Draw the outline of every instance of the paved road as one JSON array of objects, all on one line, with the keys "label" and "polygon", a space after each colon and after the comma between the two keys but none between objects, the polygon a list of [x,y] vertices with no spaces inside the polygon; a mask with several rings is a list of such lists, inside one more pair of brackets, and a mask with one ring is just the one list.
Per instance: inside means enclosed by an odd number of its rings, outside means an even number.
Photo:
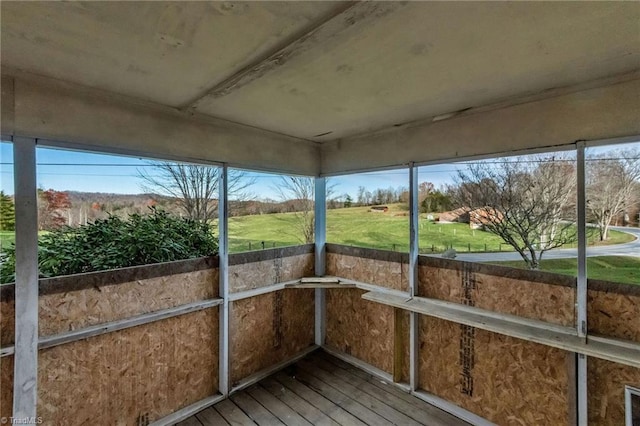
[{"label": "paved road", "polygon": [[[598,256],[627,256],[640,257],[640,228],[615,227],[611,227],[611,229],[629,233],[637,237],[634,241],[627,243],[608,246],[587,247],[587,257]],[[476,262],[505,261],[522,260],[521,256],[516,252],[502,252],[500,253],[474,253],[468,254],[462,253],[458,253],[456,260]],[[554,249],[543,254],[543,259],[577,258],[577,249]]]}]

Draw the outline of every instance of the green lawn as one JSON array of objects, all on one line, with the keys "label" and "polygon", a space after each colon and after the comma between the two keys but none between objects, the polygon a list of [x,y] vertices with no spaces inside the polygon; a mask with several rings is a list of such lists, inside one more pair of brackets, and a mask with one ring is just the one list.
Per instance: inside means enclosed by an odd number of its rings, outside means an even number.
[{"label": "green lawn", "polygon": [[[587,258],[587,272],[588,278],[617,282],[633,284],[640,284],[640,258],[621,256],[605,256],[601,257],[591,257]],[[541,270],[576,276],[577,266],[577,259],[543,259],[541,262]],[[526,268],[524,261],[506,261],[504,262],[489,262],[489,263],[520,268]]]},{"label": "green lawn", "polygon": [[[331,210],[327,211],[327,242],[408,252],[409,248],[409,221],[408,212],[399,205],[389,205],[390,209],[387,213],[370,213],[368,207],[357,207]],[[299,231],[295,224],[295,216],[291,213],[235,217],[229,219],[230,252],[247,251],[251,242],[251,249],[263,248],[261,242],[265,241],[265,247],[279,246],[303,243],[298,237]],[[460,223],[444,224],[434,223],[426,220],[426,215],[422,215],[420,222],[420,248],[422,253],[441,252],[450,246],[460,252],[511,251],[510,247],[502,242],[500,238],[488,232],[470,229],[469,225]],[[612,231],[608,244],[632,241],[633,237],[625,233]]]},{"label": "green lawn", "polygon": [[12,244],[15,243],[15,232],[13,231],[0,231],[0,249],[7,247]]},{"label": "green lawn", "polygon": [[[385,213],[371,213],[368,207],[357,207],[327,211],[327,241],[333,243],[408,252],[409,222],[408,212],[400,205],[390,205],[390,210]],[[267,248],[301,244],[300,233],[294,213],[233,217],[229,219],[230,252],[237,252],[260,249]],[[459,252],[511,251],[510,247],[502,242],[499,237],[481,230],[473,230],[465,223],[439,224],[427,220],[425,214],[420,217],[420,248],[422,253],[441,252],[450,246]],[[589,258],[589,277],[625,282],[640,282],[640,259],[621,257],[608,257],[604,258]],[[576,268],[574,259],[564,260],[543,260],[541,269],[574,275]],[[617,244],[633,240],[632,235],[612,230],[607,244]],[[0,234],[0,247],[5,247],[15,241],[15,233],[3,231]],[[523,261],[503,263],[517,267],[524,267]],[[594,232],[592,243],[598,243]]]}]

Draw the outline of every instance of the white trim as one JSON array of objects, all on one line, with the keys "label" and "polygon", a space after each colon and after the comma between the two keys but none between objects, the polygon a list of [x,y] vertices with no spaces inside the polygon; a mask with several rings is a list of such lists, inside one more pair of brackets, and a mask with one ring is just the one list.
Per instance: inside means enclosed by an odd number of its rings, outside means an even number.
[{"label": "white trim", "polygon": [[258,296],[269,293],[277,291],[283,290],[288,283],[296,283],[300,280],[294,280],[266,286],[244,291],[229,294],[229,301],[232,302],[240,300]]},{"label": "white trim", "polygon": [[625,426],[633,426],[633,420],[632,415],[633,417],[632,406],[632,394],[640,398],[640,388],[636,388],[628,385],[625,388]]},{"label": "white trim", "polygon": [[230,367],[229,334],[229,275],[228,226],[228,169],[227,165],[223,165],[219,171],[218,189],[219,189],[218,207],[219,211],[218,223],[219,241],[219,293],[223,300],[219,314],[219,374],[218,376],[220,393],[226,397],[229,393],[229,371]]},{"label": "white trim", "polygon": [[248,387],[277,372],[294,363],[305,357],[316,350],[320,349],[318,345],[313,345],[302,351],[288,360],[282,361],[278,363],[257,372],[240,381],[238,384],[231,389],[230,394],[231,395]]},{"label": "white trim", "polygon": [[586,338],[587,334],[587,280],[586,249],[587,245],[586,228],[586,192],[585,169],[585,148],[583,142],[577,142],[577,217],[578,239],[577,281],[576,298],[577,322],[576,326],[578,335]]},{"label": "white trim", "polygon": [[424,391],[417,390],[410,393],[412,395],[430,404],[435,407],[447,412],[459,418],[476,426],[496,426],[495,424],[473,413],[450,402],[444,399]]},{"label": "white trim", "polygon": [[[586,182],[585,143],[580,141],[576,143],[577,159],[577,218],[578,240],[576,299],[576,330],[578,336],[587,339],[587,274],[586,253],[587,247],[586,224]],[[585,355],[578,353],[576,368],[576,410],[577,408],[576,418],[578,426],[588,426],[588,404],[587,359]]]},{"label": "white trim", "polygon": [[13,396],[13,418],[35,418],[37,410],[38,354],[38,297],[39,293],[38,276],[38,223],[36,165],[36,140],[31,138],[13,137],[14,164],[16,235],[15,325]]},{"label": "white trim", "polygon": [[217,403],[225,399],[224,395],[216,395],[209,397],[183,408],[151,423],[150,426],[170,426],[180,422]]}]

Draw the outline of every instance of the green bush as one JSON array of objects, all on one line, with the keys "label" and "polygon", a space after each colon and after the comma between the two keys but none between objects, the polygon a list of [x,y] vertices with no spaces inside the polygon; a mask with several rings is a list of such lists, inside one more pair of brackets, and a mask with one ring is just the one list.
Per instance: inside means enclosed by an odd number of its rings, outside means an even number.
[{"label": "green bush", "polygon": [[[77,228],[65,227],[40,236],[38,253],[40,276],[45,277],[59,276],[171,261],[214,255],[218,252],[217,239],[207,224],[188,219],[173,217],[163,211],[153,208],[150,215],[131,214],[126,221],[114,215]],[[13,282],[15,278],[15,248],[11,248],[1,254],[0,283]]]}]

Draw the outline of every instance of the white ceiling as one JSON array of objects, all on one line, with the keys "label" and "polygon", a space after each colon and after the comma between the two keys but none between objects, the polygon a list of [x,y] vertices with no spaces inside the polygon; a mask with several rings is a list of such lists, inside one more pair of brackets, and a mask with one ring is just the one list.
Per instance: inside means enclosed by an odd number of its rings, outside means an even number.
[{"label": "white ceiling", "polygon": [[[428,117],[640,69],[640,2],[428,2],[388,3],[260,2],[243,3],[223,2],[1,2],[1,65],[155,102],[306,139],[323,141],[344,137]],[[285,53],[267,61],[263,60],[283,47]]]}]

